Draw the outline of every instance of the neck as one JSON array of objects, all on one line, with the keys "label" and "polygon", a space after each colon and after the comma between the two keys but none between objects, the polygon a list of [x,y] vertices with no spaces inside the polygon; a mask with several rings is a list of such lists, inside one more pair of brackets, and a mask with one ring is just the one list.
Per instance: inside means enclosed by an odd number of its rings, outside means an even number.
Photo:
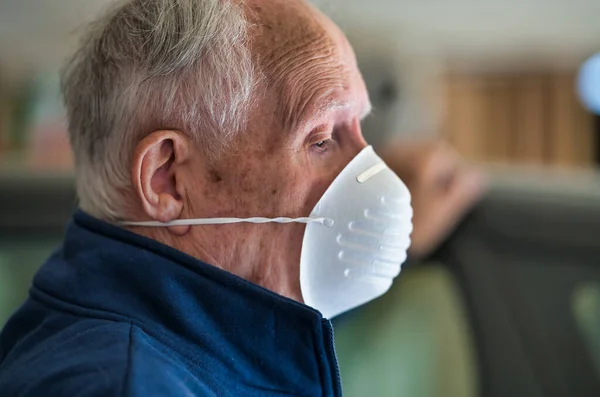
[{"label": "neck", "polygon": [[183,235],[174,234],[167,228],[132,228],[134,232],[161,242],[211,265],[220,268],[281,295],[303,303],[300,287],[299,274],[301,239],[304,231],[304,225],[296,224],[235,224],[226,225],[207,225],[192,227]]}]

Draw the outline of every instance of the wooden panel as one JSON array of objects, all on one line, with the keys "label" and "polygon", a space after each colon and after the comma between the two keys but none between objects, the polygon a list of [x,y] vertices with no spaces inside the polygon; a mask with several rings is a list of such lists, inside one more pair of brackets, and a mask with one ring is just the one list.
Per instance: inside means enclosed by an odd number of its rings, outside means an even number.
[{"label": "wooden panel", "polygon": [[564,166],[587,166],[592,165],[594,160],[595,140],[593,128],[593,117],[583,109],[576,95],[573,75],[556,75],[552,83],[551,136],[551,158],[553,164]]},{"label": "wooden panel", "polygon": [[584,109],[576,96],[574,74],[541,73],[513,74],[488,76],[474,75],[454,76],[446,80],[446,110],[445,125],[448,139],[468,160],[514,163],[541,164],[575,167],[590,167],[594,165],[596,145],[593,116]]},{"label": "wooden panel", "polygon": [[513,159],[518,162],[533,164],[540,164],[544,162],[545,158],[545,152],[544,148],[547,140],[547,135],[545,122],[546,108],[545,104],[546,92],[546,79],[542,76],[529,76],[525,77],[518,77],[513,80],[514,114],[514,128],[513,133],[514,141],[513,146],[514,150],[513,155]]},{"label": "wooden panel", "polygon": [[483,131],[485,126],[484,99],[485,92],[482,83],[479,79],[467,78],[452,78],[448,81],[446,90],[447,96],[446,120],[447,138],[465,158],[476,161],[485,160],[485,142],[483,135]]},{"label": "wooden panel", "polygon": [[497,79],[491,79],[485,88],[487,94],[483,105],[486,109],[485,131],[486,149],[486,159],[495,162],[505,162],[510,161],[512,154],[513,117],[512,94],[511,83],[509,79],[499,78]]},{"label": "wooden panel", "polygon": [[573,165],[581,167],[590,167],[595,166],[597,145],[596,143],[597,137],[595,126],[595,120],[594,115],[587,111],[583,106],[577,97],[574,90],[571,91],[574,101],[574,117],[573,138],[575,152],[574,153],[574,160]]}]

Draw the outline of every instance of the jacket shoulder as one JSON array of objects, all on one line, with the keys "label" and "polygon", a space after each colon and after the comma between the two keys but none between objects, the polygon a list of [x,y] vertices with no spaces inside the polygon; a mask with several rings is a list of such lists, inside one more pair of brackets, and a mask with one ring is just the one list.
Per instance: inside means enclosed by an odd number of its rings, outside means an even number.
[{"label": "jacket shoulder", "polygon": [[120,395],[127,368],[131,328],[130,324],[91,320],[83,320],[65,328],[55,331],[39,327],[36,331],[24,337],[20,342],[4,359],[0,366],[0,396],[42,396],[78,395],[87,396]]},{"label": "jacket shoulder", "polygon": [[82,396],[130,396],[187,395],[191,390],[198,391],[203,387],[174,356],[167,354],[162,346],[139,328],[129,323],[91,320],[85,320],[38,340],[25,339],[15,351],[7,356],[0,366],[0,396]]}]

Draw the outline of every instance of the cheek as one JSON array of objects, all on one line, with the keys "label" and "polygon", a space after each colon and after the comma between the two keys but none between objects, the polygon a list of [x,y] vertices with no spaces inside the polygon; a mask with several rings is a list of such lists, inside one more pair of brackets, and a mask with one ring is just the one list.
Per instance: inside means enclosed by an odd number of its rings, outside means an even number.
[{"label": "cheek", "polygon": [[312,165],[313,171],[309,181],[308,194],[306,197],[306,203],[308,211],[312,211],[318,202],[337,177],[356,154],[356,150],[351,148],[346,150],[340,150],[326,159],[317,161],[318,164]]},{"label": "cheek", "polygon": [[302,172],[296,176],[294,185],[290,188],[294,191],[294,196],[298,198],[297,207],[298,212],[304,216],[308,216],[339,173],[340,169],[335,162],[331,162],[321,163],[321,160],[315,161],[309,159],[302,169]]},{"label": "cheek", "polygon": [[284,216],[295,217],[307,216],[314,207],[322,194],[330,183],[326,178],[319,178],[309,164],[305,164],[303,160],[293,156],[282,156],[281,161],[273,162],[270,166],[264,165],[260,177],[256,181],[256,185],[260,186],[256,193],[254,202],[261,212],[270,217]]},{"label": "cheek", "polygon": [[260,160],[246,160],[239,163],[237,169],[236,177],[231,179],[228,188],[228,195],[235,208],[230,209],[237,213],[243,212],[245,216],[263,216],[267,217],[290,216],[296,216],[303,196],[303,183],[302,176],[290,160],[283,158],[278,159],[272,156],[260,156]]},{"label": "cheek", "polygon": [[323,195],[332,183],[333,178],[329,177],[322,177],[313,179],[306,200],[306,209],[309,214],[314,208]]},{"label": "cheek", "polygon": [[218,204],[212,208],[218,213],[212,216],[238,216],[242,217],[259,216],[271,217],[286,216],[293,217],[308,216],[324,193],[348,161],[342,152],[328,158],[318,158],[306,153],[291,153],[284,150],[277,152],[248,153],[244,156],[236,156],[224,162],[210,174],[211,185],[205,196],[213,196],[217,190],[221,193],[211,202]]},{"label": "cheek", "polygon": [[303,170],[297,168],[292,164],[280,164],[275,169],[271,170],[271,173],[265,182],[265,188],[263,191],[263,198],[261,201],[272,216],[285,216],[294,217],[303,215],[303,204],[304,204],[307,190]]}]

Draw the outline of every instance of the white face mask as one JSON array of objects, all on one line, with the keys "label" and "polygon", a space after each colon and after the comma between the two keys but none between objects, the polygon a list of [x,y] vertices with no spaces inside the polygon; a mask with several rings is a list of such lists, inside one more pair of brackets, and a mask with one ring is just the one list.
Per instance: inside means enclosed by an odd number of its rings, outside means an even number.
[{"label": "white face mask", "polygon": [[401,264],[406,260],[412,231],[412,217],[411,196],[406,186],[398,177],[369,146],[362,150],[342,171],[321,198],[308,218],[215,218],[180,220],[167,223],[153,222],[125,222],[121,225],[134,226],[162,227],[186,225],[226,224],[243,222],[256,223],[290,223],[295,222],[307,224],[301,252],[300,282],[303,298],[306,304],[318,310],[328,319],[382,296],[391,287],[393,280],[400,272]]},{"label": "white face mask", "polygon": [[334,221],[331,227],[314,224],[307,225],[301,253],[300,277],[303,297],[306,303],[322,312],[324,316],[330,318],[368,302],[384,294],[391,286],[394,278],[399,275],[402,263],[406,260],[412,231],[412,217],[411,196],[407,187],[398,177],[369,146],[359,153],[346,167],[334,181],[317,204],[310,217],[325,217]]}]

